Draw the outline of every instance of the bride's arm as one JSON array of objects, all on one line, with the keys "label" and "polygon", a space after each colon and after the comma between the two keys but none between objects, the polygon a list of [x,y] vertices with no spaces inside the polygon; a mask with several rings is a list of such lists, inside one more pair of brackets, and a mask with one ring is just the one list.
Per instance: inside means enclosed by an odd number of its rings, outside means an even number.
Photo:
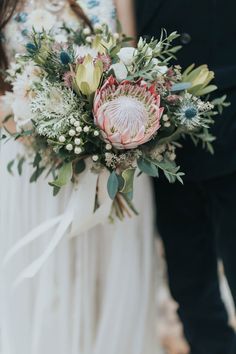
[{"label": "bride's arm", "polygon": [[122,26],[123,32],[127,35],[133,38],[134,38],[134,40],[131,44],[135,45],[136,33],[135,10],[134,12],[134,0],[115,0],[115,3],[117,11],[117,15],[120,22]]}]

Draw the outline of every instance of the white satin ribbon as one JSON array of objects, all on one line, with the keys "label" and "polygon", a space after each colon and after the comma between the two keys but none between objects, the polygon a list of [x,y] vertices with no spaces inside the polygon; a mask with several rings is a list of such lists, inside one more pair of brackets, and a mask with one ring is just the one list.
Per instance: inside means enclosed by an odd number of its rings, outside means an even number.
[{"label": "white satin ribbon", "polygon": [[[107,181],[110,173],[106,170],[103,170],[99,175],[91,172],[89,167],[87,168],[80,176],[78,184],[73,191],[64,213],[43,223],[31,231],[26,235],[9,250],[3,261],[3,267],[6,267],[7,265],[16,254],[31,243],[42,236],[47,232],[54,227],[57,227],[56,230],[42,255],[35,260],[20,273],[13,285],[15,287],[17,286],[25,279],[34,277],[43,266],[64,236],[67,236],[71,238],[79,236],[82,233],[94,227],[107,221],[112,206],[112,202],[107,192]],[[98,199],[99,205],[98,209],[94,212],[95,198],[97,189],[98,187]]]}]

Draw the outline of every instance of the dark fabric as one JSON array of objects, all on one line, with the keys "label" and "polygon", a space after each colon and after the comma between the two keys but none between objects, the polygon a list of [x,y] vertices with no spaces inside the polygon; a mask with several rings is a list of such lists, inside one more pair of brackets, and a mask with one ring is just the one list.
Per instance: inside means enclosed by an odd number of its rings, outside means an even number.
[{"label": "dark fabric", "polygon": [[164,180],[155,182],[158,227],[164,243],[168,267],[169,282],[172,295],[179,304],[179,314],[184,325],[186,337],[191,346],[192,354],[236,354],[236,335],[228,325],[228,317],[220,295],[217,268],[217,258],[220,257],[223,261],[227,278],[236,304],[236,259],[235,255],[236,245],[236,173],[230,175],[203,182],[186,182],[184,186],[177,184],[170,184]]},{"label": "dark fabric", "polygon": [[153,36],[158,37],[162,28],[166,28],[169,33],[176,30],[182,35],[175,43],[184,46],[178,54],[178,62],[185,68],[192,63],[201,64],[208,64],[210,68],[215,71],[216,75],[215,81],[219,88],[217,95],[228,94],[228,99],[231,103],[231,107],[226,109],[221,117],[216,117],[216,124],[213,130],[213,134],[218,138],[214,144],[215,153],[212,157],[208,152],[202,151],[201,147],[195,148],[190,140],[183,142],[184,149],[178,151],[178,161],[181,165],[183,170],[186,174],[185,180],[202,180],[211,178],[217,176],[228,174],[236,170],[236,58],[236,25],[235,21],[236,5],[236,0],[225,0],[224,2],[217,0],[136,0],[137,10],[138,34],[144,36],[149,37]]}]

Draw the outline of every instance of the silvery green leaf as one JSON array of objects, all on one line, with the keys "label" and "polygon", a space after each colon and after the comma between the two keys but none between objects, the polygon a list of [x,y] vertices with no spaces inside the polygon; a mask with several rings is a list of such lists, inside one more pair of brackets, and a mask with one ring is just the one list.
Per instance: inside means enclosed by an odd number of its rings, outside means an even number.
[{"label": "silvery green leaf", "polygon": [[191,88],[192,84],[191,86],[191,83],[187,82],[184,82],[176,84],[173,85],[171,90],[172,92],[183,91],[188,89]]},{"label": "silvery green leaf", "polygon": [[138,163],[138,167],[140,170],[141,171],[152,177],[157,177],[158,175],[158,171],[156,166],[151,162],[143,158],[140,158],[137,163]]},{"label": "silvery green leaf", "polygon": [[13,171],[12,170],[15,160],[11,160],[7,165],[7,169],[9,173],[13,175]]},{"label": "silvery green leaf", "polygon": [[127,194],[133,191],[133,186],[135,171],[135,169],[131,168],[130,168],[123,171],[122,176],[124,180],[124,185],[121,191],[122,193]]},{"label": "silvery green leaf", "polygon": [[118,192],[119,186],[119,181],[117,176],[115,172],[114,171],[110,174],[107,185],[108,193],[111,199],[114,200]]},{"label": "silvery green leaf", "polygon": [[52,182],[48,183],[52,186],[55,186],[60,188],[61,187],[65,185],[71,180],[72,176],[72,171],[73,173],[72,167],[72,163],[70,162],[68,163],[66,163],[60,168],[57,179]]}]

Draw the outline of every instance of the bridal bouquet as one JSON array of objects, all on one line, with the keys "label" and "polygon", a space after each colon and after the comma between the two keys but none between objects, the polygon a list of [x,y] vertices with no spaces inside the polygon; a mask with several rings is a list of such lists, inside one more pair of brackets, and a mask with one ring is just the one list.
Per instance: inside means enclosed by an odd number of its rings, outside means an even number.
[{"label": "bridal bouquet", "polygon": [[[183,174],[176,164],[176,148],[180,146],[177,140],[189,134],[195,144],[202,142],[204,148],[212,151],[211,142],[215,139],[209,132],[209,127],[214,123],[213,116],[225,105],[224,98],[210,101],[208,94],[217,88],[210,84],[215,75],[205,65],[195,68],[193,64],[183,73],[178,65],[172,67],[169,63],[179,48],[172,46],[171,42],[179,36],[174,32],[168,36],[164,31],[159,40],[153,39],[149,42],[141,38],[136,48],[127,47],[128,39],[120,33],[111,33],[106,25],[95,27],[93,34],[88,28],[77,31],[64,27],[67,34],[67,41],[58,42],[51,32],[33,32],[24,55],[18,55],[16,63],[7,71],[7,78],[13,88],[12,94],[8,93],[8,100],[11,100],[12,112],[18,131],[12,137],[16,139],[22,138],[25,146],[25,156],[18,157],[18,169],[21,174],[23,163],[30,158],[34,169],[30,182],[34,182],[45,172],[53,177],[50,183],[56,195],[62,187],[70,182],[80,184],[80,175],[88,168],[95,174],[108,173],[106,182],[108,195],[113,202],[111,214],[122,218],[127,213],[136,212],[132,202],[135,173],[144,173],[150,176],[158,177],[160,170],[171,183],[178,179],[181,183]],[[98,209],[100,202],[98,196],[94,194],[94,210]],[[8,167],[10,171],[14,162],[12,160]],[[99,193],[98,182],[95,194]]]}]

